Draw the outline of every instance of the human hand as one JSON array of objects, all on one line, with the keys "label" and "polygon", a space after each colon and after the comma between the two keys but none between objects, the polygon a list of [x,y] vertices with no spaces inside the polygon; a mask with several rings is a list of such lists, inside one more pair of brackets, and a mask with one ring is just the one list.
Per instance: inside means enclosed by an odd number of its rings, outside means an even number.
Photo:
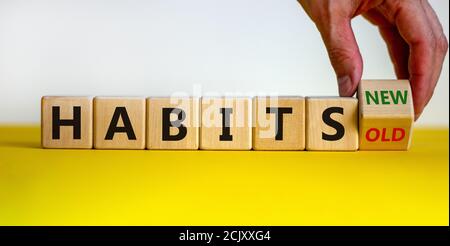
[{"label": "human hand", "polygon": [[351,25],[351,19],[362,14],[366,19],[378,27],[381,35],[387,45],[391,60],[394,66],[397,78],[410,80],[412,90],[416,121],[421,114],[432,96],[441,72],[444,59],[448,49],[448,42],[445,36],[441,25],[433,9],[427,0],[298,0],[306,12],[316,25],[323,39],[329,55],[330,60],[337,76],[340,96],[353,96],[362,77],[363,61]]}]

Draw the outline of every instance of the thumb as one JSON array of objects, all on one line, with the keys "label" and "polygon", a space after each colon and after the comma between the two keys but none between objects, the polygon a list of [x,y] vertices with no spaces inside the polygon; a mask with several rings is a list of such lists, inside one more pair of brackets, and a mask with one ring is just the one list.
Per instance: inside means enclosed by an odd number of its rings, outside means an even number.
[{"label": "thumb", "polygon": [[351,18],[339,18],[338,20],[334,20],[327,23],[318,25],[319,30],[326,46],[331,63],[335,71],[337,78],[340,96],[353,96],[362,77],[363,63],[361,55],[351,25]]}]

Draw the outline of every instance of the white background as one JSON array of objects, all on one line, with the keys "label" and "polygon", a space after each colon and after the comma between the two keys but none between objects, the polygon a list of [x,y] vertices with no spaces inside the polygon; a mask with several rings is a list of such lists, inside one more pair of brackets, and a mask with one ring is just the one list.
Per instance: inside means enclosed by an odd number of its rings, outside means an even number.
[{"label": "white background", "polygon": [[[0,123],[36,123],[40,121],[40,96],[45,95],[169,95],[180,90],[192,94],[195,86],[205,92],[276,93],[292,95],[338,95],[335,77],[319,34],[298,3],[294,0],[101,0],[0,0]],[[395,77],[385,46],[375,28],[361,18],[355,18],[353,24],[365,62],[364,79],[390,79]],[[449,120],[449,69],[447,56],[442,74],[434,96],[418,124],[448,126]],[[449,28],[449,2],[445,0],[431,0],[431,4],[435,9],[444,27],[447,37]]]}]

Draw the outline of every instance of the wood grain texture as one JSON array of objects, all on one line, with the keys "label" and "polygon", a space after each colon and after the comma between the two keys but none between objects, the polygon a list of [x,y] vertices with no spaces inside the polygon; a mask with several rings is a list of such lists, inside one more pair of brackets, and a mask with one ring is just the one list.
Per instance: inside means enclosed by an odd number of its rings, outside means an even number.
[{"label": "wood grain texture", "polygon": [[[200,149],[215,150],[250,150],[252,147],[252,131],[251,127],[252,123],[251,116],[252,105],[251,98],[242,97],[238,98],[222,97],[204,97],[201,101],[201,118],[200,141]],[[221,140],[220,137],[223,133],[222,123],[223,119],[221,111],[222,108],[232,109],[229,119],[230,135],[232,136],[232,140]]]},{"label": "wood grain texture", "polygon": [[[94,97],[94,148],[99,149],[145,149],[145,120],[146,111],[145,98],[129,97]],[[127,133],[123,132],[116,132],[111,140],[106,140],[107,131],[112,121],[114,113],[118,107],[124,107],[129,118],[136,139],[129,139]],[[117,126],[122,128],[124,125],[123,118],[120,116]]]},{"label": "wood grain texture", "polygon": [[414,110],[411,90],[409,81],[405,80],[362,80],[358,88],[359,108],[359,116],[360,150],[406,150],[410,147],[412,136],[412,128],[414,121]]},{"label": "wood grain texture", "polygon": [[[85,149],[89,149],[93,147],[93,116],[92,97],[80,97],[58,96],[44,96],[41,100],[41,144],[43,148],[64,148]],[[53,107],[59,107],[59,113],[60,115],[59,119],[64,120],[74,120],[74,107],[80,107],[80,139],[74,139],[74,126],[60,126],[59,131],[59,139],[53,139],[52,131],[53,127]]]},{"label": "wood grain texture", "polygon": [[[305,150],[305,140],[306,136],[305,129],[305,98],[297,96],[284,96],[280,97],[257,97],[253,98],[253,149],[258,150]],[[277,114],[272,110],[271,114],[266,112],[271,109],[279,108]],[[278,125],[278,118],[282,115],[282,125]],[[284,114],[282,114],[282,109],[286,110]],[[279,132],[282,127],[282,133]],[[277,139],[277,133],[279,134]]]},{"label": "wood grain texture", "polygon": [[[197,97],[181,97],[177,98],[171,97],[153,97],[147,99],[147,149],[167,149],[169,150],[176,149],[195,150],[199,148],[199,135],[200,113],[200,107],[199,109],[200,99]],[[182,126],[186,128],[186,134],[184,138],[180,140],[163,140],[163,108],[174,108],[183,110],[185,117],[181,122]],[[176,127],[170,127],[169,131],[171,135],[175,135],[180,134],[180,130]],[[178,114],[174,113],[170,113],[170,121],[178,121]]]},{"label": "wood grain texture", "polygon": [[[358,147],[358,100],[354,98],[336,97],[308,97],[306,100],[306,150],[313,150],[336,151],[356,151]],[[335,107],[343,109],[343,114],[335,113],[330,114],[331,119],[337,122],[343,126],[345,130],[343,136],[337,140],[326,140],[323,138],[323,134],[333,135],[337,133],[337,130],[324,122],[323,115],[326,109],[335,108]]]}]

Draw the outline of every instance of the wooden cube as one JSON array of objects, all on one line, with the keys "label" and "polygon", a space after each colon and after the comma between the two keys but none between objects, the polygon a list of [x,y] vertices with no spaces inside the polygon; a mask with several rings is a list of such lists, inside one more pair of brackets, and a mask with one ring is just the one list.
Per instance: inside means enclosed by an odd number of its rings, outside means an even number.
[{"label": "wooden cube", "polygon": [[412,134],[412,128],[414,121],[414,110],[412,97],[412,93],[409,81],[405,80],[362,80],[358,88],[359,108],[359,116],[360,150],[407,150],[410,146]]},{"label": "wooden cube", "polygon": [[200,148],[207,150],[249,150],[252,148],[251,111],[251,99],[242,97],[230,98],[232,97],[204,97],[201,101],[201,118],[200,141]]},{"label": "wooden cube", "polygon": [[306,142],[306,150],[312,150],[341,151],[356,151],[358,148],[358,100],[354,98],[336,97],[312,97],[306,99],[306,133],[307,137]]},{"label": "wooden cube", "polygon": [[41,143],[43,148],[65,148],[88,149],[93,148],[93,118],[92,97],[75,97],[53,96],[44,96],[41,100]]},{"label": "wooden cube", "polygon": [[305,99],[302,97],[290,96],[284,96],[282,97],[255,97],[253,100],[253,149],[258,150],[305,150]]},{"label": "wooden cube", "polygon": [[194,150],[199,148],[199,131],[200,117],[199,98],[191,97],[153,97],[147,99],[147,149],[177,149]]},{"label": "wooden cube", "polygon": [[145,149],[145,117],[146,111],[145,98],[123,97],[94,97],[94,148],[99,149]]}]

